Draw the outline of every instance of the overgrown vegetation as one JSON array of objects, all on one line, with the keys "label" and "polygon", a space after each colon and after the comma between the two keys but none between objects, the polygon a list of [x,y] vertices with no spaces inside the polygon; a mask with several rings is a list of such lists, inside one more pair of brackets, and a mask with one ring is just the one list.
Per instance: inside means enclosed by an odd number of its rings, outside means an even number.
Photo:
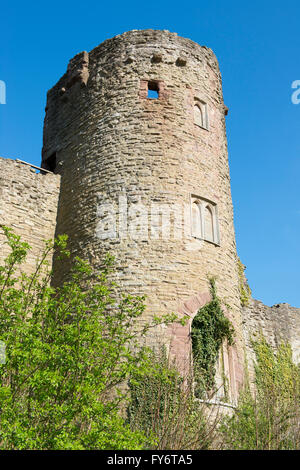
[{"label": "overgrown vegetation", "polygon": [[262,335],[258,341],[253,342],[253,347],[256,355],[255,374],[255,387],[251,392],[249,386],[241,393],[237,410],[231,417],[225,418],[220,429],[225,448],[231,449],[284,450],[300,449],[300,368],[293,363],[291,347],[286,343],[281,343],[275,352]]},{"label": "overgrown vegetation", "polygon": [[[20,240],[10,229],[2,227],[11,251],[0,271],[0,339],[6,344],[6,364],[0,364],[0,449],[138,449],[144,447],[145,439],[140,430],[132,431],[120,414],[128,399],[124,385],[133,370],[142,375],[149,366],[149,359],[146,351],[138,346],[136,338],[152,326],[145,326],[142,332],[138,330],[136,322],[144,310],[143,298],[124,295],[118,305],[111,294],[112,286],[107,279],[112,266],[112,259],[107,256],[101,273],[96,276],[89,264],[76,257],[70,279],[59,288],[49,287],[51,273],[46,260],[53,247],[53,243],[47,242],[45,251],[37,266],[35,273],[29,276],[19,271],[29,249],[28,245]],[[54,243],[61,256],[69,256],[66,247],[66,237],[62,236]]]},{"label": "overgrown vegetation", "polygon": [[[193,449],[210,449],[216,441],[217,424],[221,418],[217,409],[210,408],[196,398],[193,392],[193,374],[188,372],[184,378],[177,370],[175,364],[171,363],[164,349],[159,354],[153,354],[151,371],[149,368],[147,375],[139,376],[133,374],[130,381],[131,400],[128,412],[130,425],[133,430],[141,430],[148,438],[149,448],[161,450],[166,449],[172,450]],[[192,364],[188,364],[188,370],[192,371]]]},{"label": "overgrown vegetation", "polygon": [[59,288],[50,287],[49,282],[51,275],[47,261],[49,253],[55,248],[62,257],[69,255],[66,246],[66,237],[62,236],[53,244],[49,241],[33,275],[26,275],[20,271],[30,247],[8,228],[2,227],[11,251],[0,270],[0,339],[6,346],[6,362],[1,354],[0,375],[0,449],[213,449],[300,449],[300,369],[293,363],[290,345],[282,343],[275,352],[262,336],[253,345],[256,357],[254,387],[247,386],[240,396],[237,408],[225,418],[217,406],[209,406],[196,397],[214,389],[215,365],[222,342],[226,339],[231,345],[233,340],[233,327],[223,312],[215,288],[215,282],[211,281],[212,301],[199,311],[194,321],[192,334],[194,358],[188,369],[191,373],[184,377],[170,361],[163,349],[159,355],[140,347],[138,338],[160,322],[171,322],[176,319],[174,315],[154,319],[153,324],[145,325],[141,332],[139,318],[144,310],[144,298],[124,295],[117,304],[112,294],[115,287],[109,280],[113,264],[111,256],[105,259],[101,273],[96,274],[87,263],[76,257],[70,278]]},{"label": "overgrown vegetation", "polygon": [[165,356],[153,357],[153,367],[148,375],[135,379],[132,388],[132,399],[130,411],[130,421],[132,428],[141,430],[148,438],[148,448],[159,449],[218,449],[249,450],[271,450],[300,449],[300,368],[293,363],[290,345],[282,343],[275,352],[264,338],[260,337],[253,345],[256,354],[255,379],[251,392],[248,384],[240,395],[237,407],[224,415],[224,411],[221,407],[209,405],[196,398],[192,392],[192,377],[183,379],[169,362]]},{"label": "overgrown vegetation", "polygon": [[221,302],[217,295],[215,281],[214,279],[210,279],[210,288],[212,297],[211,301],[199,310],[193,321],[191,333],[194,370],[195,396],[201,399],[208,390],[214,393],[215,384],[216,363],[218,359],[221,346],[225,339],[229,345],[233,344],[234,329],[229,319],[224,314]]},{"label": "overgrown vegetation", "polygon": [[252,295],[251,289],[249,285],[245,276],[245,267],[242,263],[238,257],[238,268],[239,284],[240,298],[241,304],[242,306],[246,306],[248,305]]}]

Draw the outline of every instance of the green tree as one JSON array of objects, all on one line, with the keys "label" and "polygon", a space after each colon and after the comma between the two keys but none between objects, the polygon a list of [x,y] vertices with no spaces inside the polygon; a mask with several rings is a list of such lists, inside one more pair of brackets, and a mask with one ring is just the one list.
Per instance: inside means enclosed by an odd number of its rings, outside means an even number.
[{"label": "green tree", "polygon": [[[89,264],[79,258],[75,258],[70,276],[59,288],[50,287],[51,272],[47,260],[55,248],[61,257],[69,256],[66,246],[67,236],[60,236],[54,243],[46,242],[45,250],[33,274],[29,276],[21,271],[30,246],[6,226],[2,228],[11,251],[0,269],[0,340],[6,344],[6,362],[0,365],[0,449],[139,449],[144,447],[145,438],[139,430],[133,432],[125,421],[124,411],[128,398],[128,388],[124,385],[133,371],[143,376],[149,366],[149,354],[138,343],[138,337],[154,325],[146,325],[141,329],[139,319],[144,310],[143,298],[124,295],[117,303],[112,294],[114,286],[109,280],[113,264],[113,259],[107,255],[100,273],[95,273]],[[175,319],[171,316],[155,320],[154,324]]]}]

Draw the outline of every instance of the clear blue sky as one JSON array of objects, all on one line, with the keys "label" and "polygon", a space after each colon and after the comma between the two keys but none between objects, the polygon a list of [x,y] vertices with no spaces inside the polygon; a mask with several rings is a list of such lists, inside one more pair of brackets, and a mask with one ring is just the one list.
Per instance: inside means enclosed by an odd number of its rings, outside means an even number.
[{"label": "clear blue sky", "polygon": [[140,1],[54,1],[48,2],[1,2],[1,23],[0,80],[5,80],[7,87],[7,105],[0,105],[0,156],[20,159],[39,165],[42,142],[42,131],[46,93],[65,71],[70,58],[80,51],[90,50],[106,39],[131,29],[166,29],[212,48],[217,56],[222,71],[224,98],[229,109],[227,128],[236,232],[238,251],[242,261],[247,267],[247,275],[255,297],[269,305],[284,301],[300,308],[299,270],[300,260],[299,234],[300,230],[300,206],[299,187],[300,165],[300,106],[291,103],[291,82],[300,79],[300,1],[257,1],[245,2],[228,0],[218,1],[209,0],[144,2]]}]

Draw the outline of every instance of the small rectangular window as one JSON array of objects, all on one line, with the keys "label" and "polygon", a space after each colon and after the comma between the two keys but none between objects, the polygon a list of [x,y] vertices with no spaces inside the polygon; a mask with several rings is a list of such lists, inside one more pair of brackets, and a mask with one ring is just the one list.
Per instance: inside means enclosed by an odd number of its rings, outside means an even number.
[{"label": "small rectangular window", "polygon": [[148,93],[147,97],[150,99],[158,99],[159,97],[159,86],[158,82],[153,81],[149,81],[148,84]]}]

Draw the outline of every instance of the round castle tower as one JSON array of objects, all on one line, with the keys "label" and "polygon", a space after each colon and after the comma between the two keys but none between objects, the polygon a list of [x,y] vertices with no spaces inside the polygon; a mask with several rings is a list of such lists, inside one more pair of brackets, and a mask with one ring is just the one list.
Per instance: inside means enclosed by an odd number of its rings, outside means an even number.
[{"label": "round castle tower", "polygon": [[[145,320],[155,314],[176,313],[189,316],[187,326],[158,327],[148,340],[153,345],[163,341],[180,360],[186,359],[190,348],[190,328],[192,320],[199,308],[209,301],[209,276],[215,276],[218,295],[232,308],[227,312],[236,329],[236,345],[223,351],[223,365],[230,382],[232,398],[236,396],[238,386],[242,381],[243,349],[237,263],[225,125],[226,108],[223,102],[221,76],[216,58],[211,50],[167,31],[134,30],[105,41],[90,52],[82,52],[71,60],[66,73],[48,93],[44,131],[42,166],[62,175],[56,234],[68,233],[72,253],[89,260],[97,269],[106,251],[116,256],[118,282],[122,290],[128,293],[147,296]],[[62,273],[56,270],[56,283],[61,279]]]}]

